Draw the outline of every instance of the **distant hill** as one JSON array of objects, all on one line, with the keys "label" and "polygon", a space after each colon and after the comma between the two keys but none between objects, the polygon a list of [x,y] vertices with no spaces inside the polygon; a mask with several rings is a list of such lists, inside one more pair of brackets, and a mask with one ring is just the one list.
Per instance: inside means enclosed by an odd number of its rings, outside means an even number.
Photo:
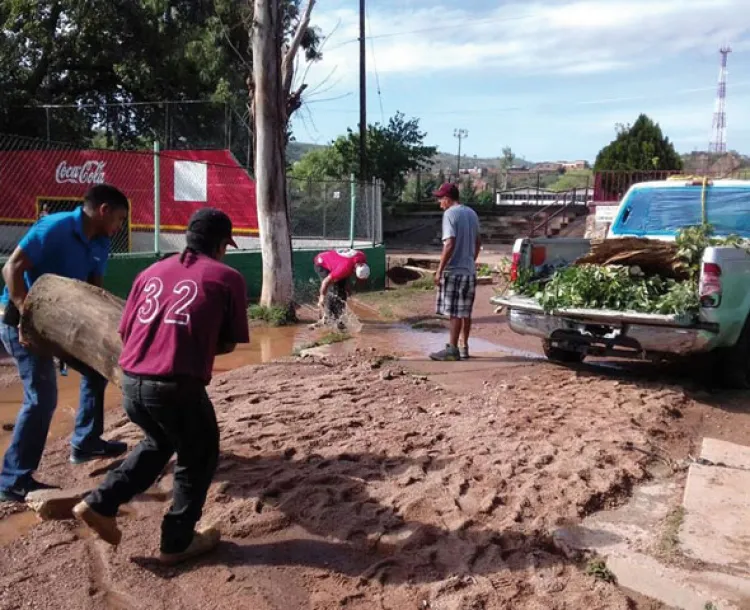
[{"label": "distant hill", "polygon": [[[293,141],[288,144],[287,149],[287,162],[292,163],[297,161],[308,152],[319,148],[323,148],[327,145],[308,143]],[[471,155],[462,155],[461,164],[462,168],[471,168],[475,167],[484,168],[497,168],[501,159],[498,157],[484,158]],[[438,152],[433,163],[433,168],[436,170],[441,169],[448,170],[456,167],[457,159],[457,155],[448,153]],[[514,158],[514,164],[518,165],[529,166],[534,164],[522,158]]]},{"label": "distant hill", "polygon": [[723,155],[719,155],[700,151],[696,151],[682,156],[685,172],[703,173],[707,169],[710,174],[730,174],[738,172],[746,173],[747,171],[750,175],[750,157],[741,154],[735,151],[731,151]]},{"label": "distant hill", "polygon": [[288,163],[294,163],[303,157],[306,153],[319,148],[323,148],[326,146],[317,144],[292,141],[287,146],[286,154]]}]

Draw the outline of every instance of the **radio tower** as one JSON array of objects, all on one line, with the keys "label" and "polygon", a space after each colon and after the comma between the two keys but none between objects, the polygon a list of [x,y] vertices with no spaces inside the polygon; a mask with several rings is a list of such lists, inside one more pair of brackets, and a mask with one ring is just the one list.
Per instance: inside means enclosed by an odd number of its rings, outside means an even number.
[{"label": "radio tower", "polygon": [[732,49],[727,45],[720,48],[721,62],[716,102],[715,111],[713,117],[712,135],[709,145],[709,153],[722,154],[726,152],[726,89],[727,67],[727,58]]}]

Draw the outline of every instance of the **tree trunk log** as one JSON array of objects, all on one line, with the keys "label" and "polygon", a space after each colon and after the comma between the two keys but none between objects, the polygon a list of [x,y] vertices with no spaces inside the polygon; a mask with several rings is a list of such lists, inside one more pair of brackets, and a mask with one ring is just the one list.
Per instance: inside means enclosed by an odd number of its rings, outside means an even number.
[{"label": "tree trunk log", "polygon": [[646,275],[654,275],[681,280],[687,279],[689,275],[689,270],[678,255],[678,248],[675,243],[643,238],[626,237],[613,239],[592,240],[590,252],[586,255],[576,260],[575,264],[639,266]]},{"label": "tree trunk log", "polygon": [[284,98],[281,67],[282,17],[280,3],[274,0],[254,0],[254,24],[252,40],[255,125],[255,147],[256,191],[263,271],[263,281],[260,304],[264,306],[279,306],[291,308],[294,297],[290,225],[287,204],[284,145],[286,125],[286,102]]},{"label": "tree trunk log", "polygon": [[122,372],[118,364],[122,346],[121,338],[117,332],[124,307],[124,301],[102,289],[80,281],[45,273],[34,283],[26,299],[22,321],[22,330],[34,353],[56,356],[73,368],[80,371],[79,361],[98,372],[120,389]]}]

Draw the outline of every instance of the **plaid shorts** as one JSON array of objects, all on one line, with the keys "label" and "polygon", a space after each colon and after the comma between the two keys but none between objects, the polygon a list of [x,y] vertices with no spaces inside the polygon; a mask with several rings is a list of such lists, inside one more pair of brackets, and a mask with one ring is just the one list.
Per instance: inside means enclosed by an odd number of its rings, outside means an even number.
[{"label": "plaid shorts", "polygon": [[444,274],[441,279],[437,299],[437,305],[436,310],[437,314],[447,316],[454,318],[470,318],[472,313],[476,290],[476,276],[472,275],[454,275]]}]

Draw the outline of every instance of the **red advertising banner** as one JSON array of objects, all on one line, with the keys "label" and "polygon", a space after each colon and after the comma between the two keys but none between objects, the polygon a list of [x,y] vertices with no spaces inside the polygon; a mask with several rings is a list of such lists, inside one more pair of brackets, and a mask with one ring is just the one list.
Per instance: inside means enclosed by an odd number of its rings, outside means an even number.
[{"label": "red advertising banner", "polygon": [[[131,202],[131,230],[148,230],[154,228],[154,157],[152,153],[97,150],[50,150],[46,151],[0,151],[0,224],[32,224],[38,217],[43,205],[49,202],[81,199],[91,185],[106,182],[115,185],[123,191]],[[160,200],[161,226],[164,231],[183,231],[191,214],[198,208],[209,206],[224,210],[232,219],[238,234],[257,234],[258,224],[254,182],[227,150],[190,150],[186,151],[163,151],[160,157]]]}]

